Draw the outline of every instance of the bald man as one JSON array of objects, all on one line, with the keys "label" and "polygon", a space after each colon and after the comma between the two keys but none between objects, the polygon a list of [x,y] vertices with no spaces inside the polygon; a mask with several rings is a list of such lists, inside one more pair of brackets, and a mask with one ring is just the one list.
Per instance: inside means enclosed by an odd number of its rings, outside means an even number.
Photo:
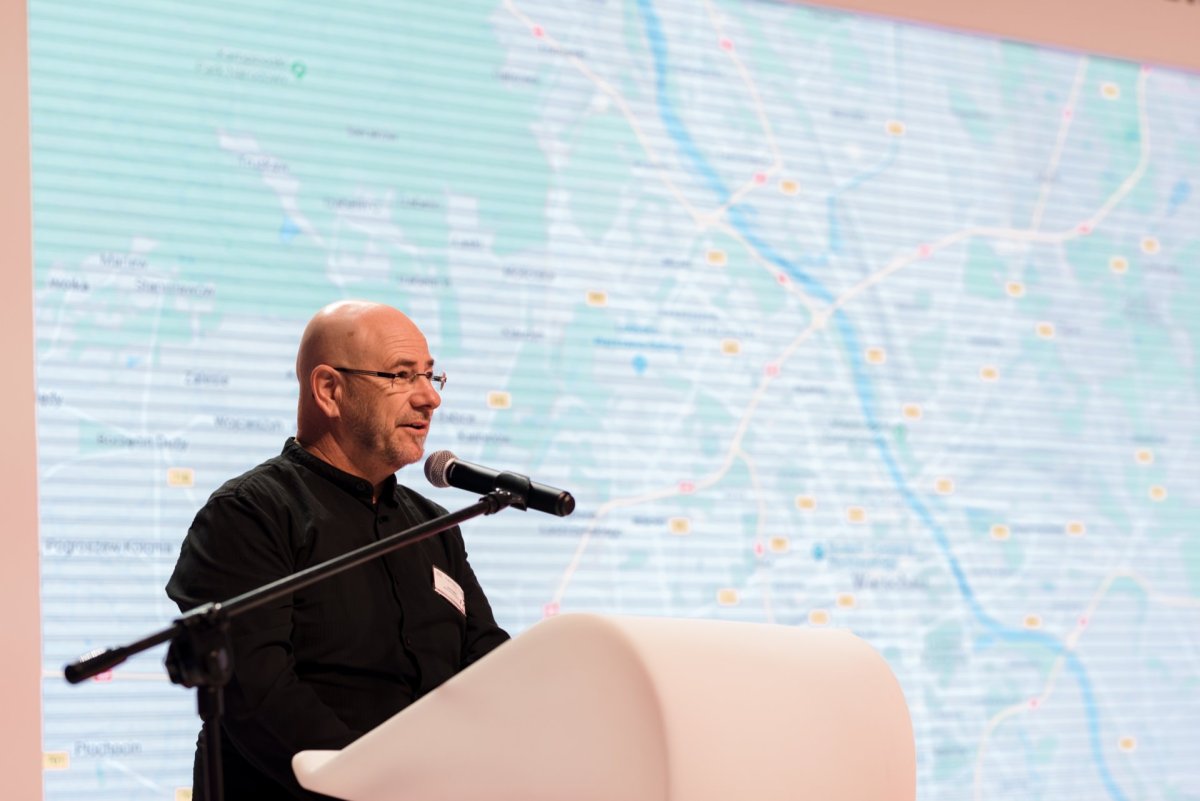
[{"label": "bald man", "polygon": [[[408,317],[388,305],[343,301],[322,309],[307,325],[298,348],[296,371],[300,386],[296,437],[287,440],[282,453],[218,488],[195,518],[166,591],[183,612],[205,602],[224,600],[443,514],[444,509],[396,482],[395,471],[420,459],[445,376],[435,370],[425,337]],[[299,787],[290,768],[291,756],[302,749],[341,749],[509,638],[497,623],[468,562],[461,534],[457,527],[236,618],[233,623],[234,677],[227,690],[222,755],[227,800],[320,799]],[[194,767],[194,799],[204,800],[202,731]]]}]

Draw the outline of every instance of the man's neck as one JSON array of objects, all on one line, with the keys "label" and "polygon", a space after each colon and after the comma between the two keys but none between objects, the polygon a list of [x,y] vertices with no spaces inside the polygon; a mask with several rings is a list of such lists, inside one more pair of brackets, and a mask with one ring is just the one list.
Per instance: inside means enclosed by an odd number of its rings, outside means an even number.
[{"label": "man's neck", "polygon": [[392,474],[388,474],[381,477],[364,475],[364,471],[360,469],[335,439],[329,436],[319,437],[310,442],[297,435],[296,442],[310,454],[328,464],[346,473],[364,479],[372,484],[372,504],[377,503],[384,485]]}]

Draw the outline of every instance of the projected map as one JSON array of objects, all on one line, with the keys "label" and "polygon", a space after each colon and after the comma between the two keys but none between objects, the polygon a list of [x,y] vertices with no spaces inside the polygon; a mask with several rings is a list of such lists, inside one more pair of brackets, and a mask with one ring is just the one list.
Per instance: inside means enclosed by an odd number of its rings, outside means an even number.
[{"label": "projected map", "polygon": [[[162,591],[193,513],[220,483],[278,452],[295,425],[294,349],[308,316],[330,300],[359,296],[397,304],[421,323],[450,379],[427,446],[573,490],[580,508],[565,520],[511,511],[465,528],[471,556],[501,622],[515,635],[549,615],[581,611],[848,628],[877,647],[899,677],[914,717],[920,799],[1200,799],[1200,483],[1200,200],[1200,76],[798,6],[751,2],[466,2],[449,4],[131,3],[113,6],[32,0],[30,34],[47,799],[188,799],[197,722],[192,694],[166,683],[161,649],[134,659],[96,684],[65,686],[60,666],[88,649],[124,643],[165,625],[177,612]],[[453,509],[473,496],[430,488],[413,466],[400,479]]]}]

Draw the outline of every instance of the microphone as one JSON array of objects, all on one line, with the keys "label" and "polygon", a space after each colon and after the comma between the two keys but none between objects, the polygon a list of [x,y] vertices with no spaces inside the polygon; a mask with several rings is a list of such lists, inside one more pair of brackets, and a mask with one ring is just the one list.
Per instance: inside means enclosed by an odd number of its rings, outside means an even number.
[{"label": "microphone", "polygon": [[[569,492],[546,485],[530,481],[527,477],[495,470],[460,460],[450,450],[441,450],[430,455],[425,462],[424,470],[426,478],[433,486],[441,488],[451,486],[475,493],[486,494],[498,489],[509,489],[511,478],[528,487],[524,501],[526,507],[542,512],[559,516],[567,516],[575,510],[575,500]],[[504,482],[503,477],[510,477]]]}]

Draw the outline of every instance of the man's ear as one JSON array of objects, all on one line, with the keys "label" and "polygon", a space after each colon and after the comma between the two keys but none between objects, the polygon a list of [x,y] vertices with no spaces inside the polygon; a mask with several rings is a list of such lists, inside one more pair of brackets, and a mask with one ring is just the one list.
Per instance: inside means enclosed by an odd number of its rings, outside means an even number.
[{"label": "man's ear", "polygon": [[315,405],[327,419],[340,419],[340,406],[343,398],[344,388],[342,384],[341,375],[327,365],[322,364],[314,368],[310,374],[309,381],[309,390],[314,400]]}]

